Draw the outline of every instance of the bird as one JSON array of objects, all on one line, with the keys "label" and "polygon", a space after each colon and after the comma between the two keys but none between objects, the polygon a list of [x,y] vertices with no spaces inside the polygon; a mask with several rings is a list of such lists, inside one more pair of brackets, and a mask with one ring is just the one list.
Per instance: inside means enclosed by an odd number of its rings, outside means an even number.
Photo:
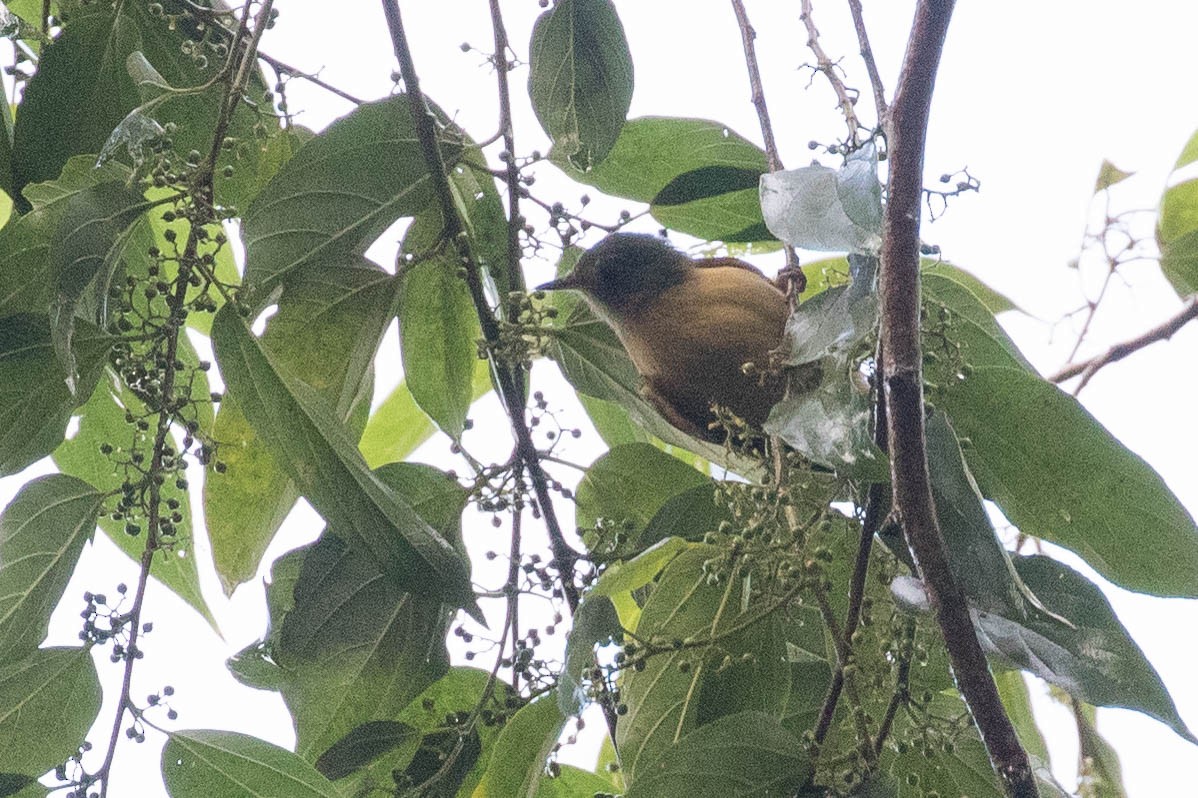
[{"label": "bird", "polygon": [[618,232],[608,235],[579,258],[572,272],[538,286],[538,290],[572,290],[580,292],[592,309],[613,328],[642,379],[641,393],[670,424],[693,436],[720,444],[727,436],[726,426],[718,422],[713,407],[722,407],[759,431],[773,406],[784,396],[785,376],[769,368],[771,352],[780,346],[790,308],[785,294],[755,266],[732,257],[692,258],[656,235]]}]

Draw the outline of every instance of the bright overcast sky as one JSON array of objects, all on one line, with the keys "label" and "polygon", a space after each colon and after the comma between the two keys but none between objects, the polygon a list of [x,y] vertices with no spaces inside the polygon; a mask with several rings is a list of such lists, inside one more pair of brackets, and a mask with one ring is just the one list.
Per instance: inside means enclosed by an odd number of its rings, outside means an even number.
[{"label": "bright overcast sky", "polygon": [[[1175,157],[1198,124],[1193,61],[1198,4],[1151,0],[1123,4],[1104,0],[960,2],[937,84],[926,163],[929,179],[967,166],[983,190],[953,202],[945,216],[922,232],[948,258],[1003,291],[1037,318],[1003,318],[1031,360],[1047,373],[1062,365],[1077,332],[1072,324],[1051,325],[1084,302],[1079,273],[1066,267],[1078,254],[1095,176],[1104,157],[1137,175],[1115,190],[1115,209],[1154,208]],[[716,118],[752,141],[760,141],[731,5],[725,0],[616,0],[632,49],[637,82],[630,113]],[[226,637],[223,641],[177,600],[152,590],[147,618],[157,621],[136,674],[142,695],[172,683],[181,726],[235,728],[289,746],[294,740],[280,698],[219,678],[224,658],[261,636],[266,621],[261,586],[251,583],[226,602],[213,577],[204,587]],[[1193,324],[1177,336],[1100,373],[1081,396],[1089,408],[1126,444],[1156,467],[1193,514],[1198,512],[1198,485],[1192,465],[1198,430],[1192,420],[1198,329]],[[393,61],[379,5],[365,0],[278,2],[281,17],[262,49],[365,99],[388,94]],[[491,37],[485,0],[400,0],[424,90],[478,140],[497,128],[493,77],[479,52],[461,52],[462,41],[488,50]],[[795,0],[747,0],[783,161],[800,167],[812,157],[806,142],[844,136],[828,85],[798,67],[810,59]],[[1172,692],[1183,718],[1198,729],[1198,686],[1193,678],[1196,602],[1140,598],[1112,589],[1112,601]],[[1177,794],[1193,772],[1194,749],[1157,722],[1127,711],[1101,711],[1100,727],[1123,753],[1124,776],[1132,798]],[[1117,284],[1092,327],[1093,350],[1139,332],[1173,313],[1180,305],[1153,265],[1127,268],[1127,286]],[[52,631],[52,643],[76,641],[80,593],[133,580],[133,565],[114,556],[106,540],[88,553]],[[875,0],[865,3],[866,19],[889,92],[904,44],[913,3]],[[848,84],[867,89],[864,72],[854,59],[844,0],[815,0],[815,16],[826,51],[845,58]],[[161,796],[157,775],[158,744],[135,746],[123,739],[115,795]],[[293,81],[288,96],[300,122],[316,129],[349,110],[348,104]],[[1046,717],[1061,782],[1071,787],[1076,749],[1069,717],[1051,708]],[[548,148],[527,107],[525,71],[516,72],[518,154]],[[524,60],[537,0],[503,0],[508,29],[518,55]],[[300,513],[271,556],[314,536],[320,522]],[[578,197],[581,186],[553,195],[552,167],[545,167],[535,188],[552,200]],[[101,655],[99,662],[108,700],[116,694],[116,669]],[[436,441],[418,453],[433,462],[446,463],[445,443]],[[593,439],[574,448],[575,459],[592,458],[598,449]],[[0,499],[8,501],[22,477],[0,481]],[[1082,266],[1092,292],[1102,271]],[[393,368],[379,379],[387,390],[400,378]],[[864,93],[859,107],[872,122],[872,102]],[[584,423],[578,409],[568,406],[570,425]],[[114,711],[108,702],[99,724],[107,729]]]}]

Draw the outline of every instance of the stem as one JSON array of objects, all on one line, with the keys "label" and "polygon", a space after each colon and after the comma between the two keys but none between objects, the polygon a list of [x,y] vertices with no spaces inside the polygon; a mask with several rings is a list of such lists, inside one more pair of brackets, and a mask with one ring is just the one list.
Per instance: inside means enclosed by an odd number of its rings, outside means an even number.
[{"label": "stem", "polygon": [[1110,347],[1106,352],[1089,360],[1068,365],[1046,379],[1058,384],[1081,374],[1082,379],[1075,391],[1075,396],[1101,368],[1125,358],[1153,343],[1169,339],[1188,323],[1198,317],[1198,294],[1188,296],[1180,312],[1136,337]]},{"label": "stem", "polygon": [[[397,0],[381,0],[411,106],[414,124],[444,218],[444,236],[456,246],[466,273],[465,277],[489,353],[493,353],[500,338],[499,323],[485,296],[480,269],[456,206],[438,143],[435,120],[423,96],[403,25]],[[546,522],[554,564],[561,576],[563,593],[572,613],[581,599],[575,580],[575,566],[579,556],[566,542],[552,502],[548,482],[524,416],[523,391],[523,370],[489,354],[500,397],[507,411],[516,441],[516,448],[533,484],[538,506]]]},{"label": "stem", "polygon": [[958,686],[1008,794],[1016,798],[1039,795],[1027,757],[1005,712],[969,616],[965,594],[952,574],[932,497],[925,442],[920,320],[919,241],[924,151],[933,86],[955,0],[919,0],[888,124],[890,163],[887,204],[884,212],[881,289],[882,384],[885,390],[894,508],[925,584],[944,638]]},{"label": "stem", "polygon": [[864,21],[861,0],[848,0],[849,7],[858,41],[861,55],[866,67],[870,82],[875,104],[879,127],[884,124],[888,108],[885,96],[885,92],[873,53]]},{"label": "stem", "polygon": [[[175,410],[176,363],[179,338],[183,333],[183,315],[193,265],[198,261],[199,231],[211,219],[214,165],[231,118],[237,106],[254,60],[253,54],[266,28],[273,0],[265,0],[254,19],[255,29],[251,42],[242,50],[238,45],[244,38],[248,29],[250,4],[245,5],[224,75],[231,76],[214,132],[214,141],[207,160],[196,172],[196,194],[200,208],[199,215],[191,220],[188,238],[181,257],[172,293],[167,296],[168,318],[165,328],[165,362],[153,448],[148,473],[149,506],[147,512],[146,544],[140,557],[138,582],[131,609],[125,620],[129,631],[120,694],[104,760],[95,775],[101,782],[99,796],[107,798],[110,774],[125,713],[134,707],[131,695],[133,670],[140,653],[137,647],[147,586],[154,555],[161,545],[161,486],[155,477],[164,473],[164,460]],[[236,74],[232,67],[240,59]]]}]

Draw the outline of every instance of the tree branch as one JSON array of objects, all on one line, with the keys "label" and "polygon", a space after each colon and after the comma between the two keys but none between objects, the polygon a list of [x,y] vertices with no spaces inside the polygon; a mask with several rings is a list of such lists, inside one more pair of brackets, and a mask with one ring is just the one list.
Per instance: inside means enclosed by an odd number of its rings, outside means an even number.
[{"label": "tree branch", "polygon": [[[465,271],[465,277],[489,353],[493,352],[500,339],[500,324],[485,295],[479,263],[473,252],[464,224],[458,213],[437,139],[436,122],[420,89],[419,79],[405,33],[397,0],[381,0],[410,105],[417,135],[442,212],[445,238],[456,247]],[[522,370],[492,356],[491,360],[499,394],[511,423],[518,453],[531,479],[539,508],[545,520],[555,566],[561,576],[563,593],[572,612],[577,608],[580,598],[575,579],[575,566],[579,556],[565,540],[552,503],[547,477],[543,469],[525,417],[525,407],[521,400],[523,380]]]},{"label": "tree branch", "polygon": [[1097,372],[1109,364],[1119,361],[1154,343],[1169,339],[1188,323],[1198,317],[1198,293],[1188,297],[1180,311],[1170,318],[1137,336],[1111,347],[1104,353],[1088,360],[1068,365],[1046,379],[1059,384],[1081,374],[1081,380],[1073,393],[1079,393]]},{"label": "tree branch", "polygon": [[890,153],[888,200],[884,214],[881,289],[882,384],[885,392],[895,511],[925,584],[945,641],[958,686],[984,741],[991,760],[1009,795],[1020,798],[1038,795],[1029,761],[1007,716],[970,619],[965,594],[952,574],[932,497],[925,439],[920,320],[919,240],[924,152],[932,92],[955,0],[919,0],[888,122]]},{"label": "tree branch", "polygon": [[806,45],[817,58],[815,70],[824,74],[836,94],[839,106],[848,126],[850,144],[855,147],[858,142],[858,132],[860,125],[855,112],[855,97],[850,97],[850,91],[836,73],[837,64],[833,63],[819,42],[819,32],[815,25],[813,17],[812,0],[802,0],[800,17],[806,28],[808,35]]},{"label": "tree branch", "polygon": [[878,125],[882,126],[885,121],[888,108],[884,89],[873,53],[864,21],[861,0],[848,0],[861,55],[867,70],[877,113]]}]

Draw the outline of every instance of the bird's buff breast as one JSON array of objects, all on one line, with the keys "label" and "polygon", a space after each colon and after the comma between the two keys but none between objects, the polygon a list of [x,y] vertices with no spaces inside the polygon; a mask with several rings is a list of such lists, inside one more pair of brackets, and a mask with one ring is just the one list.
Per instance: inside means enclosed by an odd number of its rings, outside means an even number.
[{"label": "bird's buff breast", "polygon": [[667,290],[653,306],[653,311],[627,317],[618,332],[634,364],[649,385],[675,402],[688,415],[704,415],[712,402],[728,407],[751,423],[760,425],[781,391],[776,379],[762,384],[758,376],[746,376],[742,365],[751,361],[764,370],[768,365],[770,352],[780,344],[788,310],[784,296],[773,285],[758,274],[740,269],[696,269],[688,280]]}]

